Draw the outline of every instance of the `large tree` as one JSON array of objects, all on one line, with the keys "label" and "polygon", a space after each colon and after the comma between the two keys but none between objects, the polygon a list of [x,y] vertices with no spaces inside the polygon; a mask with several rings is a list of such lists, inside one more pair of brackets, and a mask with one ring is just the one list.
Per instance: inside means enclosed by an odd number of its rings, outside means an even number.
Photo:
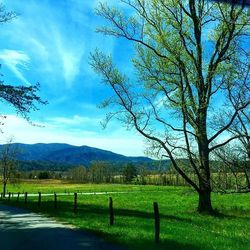
[{"label": "large tree", "polygon": [[[249,76],[246,70],[250,61],[248,50],[250,19],[249,10],[239,5],[230,5],[202,0],[188,0],[184,1],[168,0],[120,0],[128,7],[123,11],[105,4],[100,4],[96,13],[107,20],[110,24],[97,29],[104,34],[127,39],[135,43],[134,57],[132,61],[136,73],[129,78],[118,70],[111,57],[97,50],[91,54],[91,64],[97,73],[101,75],[104,82],[110,86],[113,91],[114,96],[103,103],[104,108],[111,105],[113,112],[107,114],[107,121],[116,116],[128,126],[132,126],[151,143],[151,148],[159,155],[164,155],[170,159],[177,172],[197,191],[199,196],[198,211],[203,212],[213,212],[211,200],[210,154],[216,149],[234,140],[238,136],[228,134],[227,130],[233,124],[239,113],[249,106]],[[178,158],[184,157],[189,160],[190,170],[183,169],[178,163]],[[197,176],[197,182],[190,179],[187,174],[192,170]],[[222,126],[220,119],[226,111],[227,115]],[[234,99],[233,105],[227,100]]]}]

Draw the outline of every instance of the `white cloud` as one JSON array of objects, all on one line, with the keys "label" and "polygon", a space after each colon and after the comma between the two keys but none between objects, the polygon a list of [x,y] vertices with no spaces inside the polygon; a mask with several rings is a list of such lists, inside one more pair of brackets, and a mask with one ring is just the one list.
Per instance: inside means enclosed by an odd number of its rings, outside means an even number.
[{"label": "white cloud", "polygon": [[80,69],[81,61],[84,51],[84,47],[82,43],[80,47],[71,45],[70,48],[67,46],[60,36],[61,35],[57,35],[55,39],[56,39],[56,47],[59,55],[59,59],[62,65],[62,72],[61,72],[64,77],[65,82],[67,87],[71,87],[76,77],[79,73]]},{"label": "white cloud", "polygon": [[15,75],[18,78],[24,83],[27,85],[29,85],[30,84],[26,78],[24,76],[22,72],[22,69],[27,69],[30,62],[30,59],[28,55],[22,51],[5,49],[0,51],[0,60],[2,60],[4,65],[8,67]]},{"label": "white cloud", "polygon": [[[68,143],[74,145],[86,145],[103,149],[130,156],[139,156],[143,155],[144,147],[143,141],[141,137],[137,136],[133,133],[122,129],[107,131],[101,133],[92,131],[90,126],[88,130],[82,129],[71,130],[70,128],[66,127],[60,127],[55,124],[51,123],[34,123],[41,125],[40,127],[36,126],[31,126],[28,122],[21,118],[14,115],[7,115],[4,126],[2,126],[3,133],[1,137],[0,144],[6,143],[9,137],[14,137],[14,142],[27,143],[31,144],[34,143]],[[78,119],[76,116],[76,120]]]},{"label": "white cloud", "polygon": [[65,117],[57,117],[49,118],[48,121],[49,123],[56,124],[61,126],[70,125],[80,125],[84,126],[89,125],[87,126],[99,124],[102,118],[92,118],[84,116],[74,115],[74,116],[69,118]]}]

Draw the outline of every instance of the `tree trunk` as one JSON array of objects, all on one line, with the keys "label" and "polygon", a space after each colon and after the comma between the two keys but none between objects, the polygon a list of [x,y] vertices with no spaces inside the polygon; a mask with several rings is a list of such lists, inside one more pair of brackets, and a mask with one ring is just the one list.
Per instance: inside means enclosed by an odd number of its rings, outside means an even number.
[{"label": "tree trunk", "polygon": [[5,181],[3,184],[3,197],[5,197],[6,191],[6,187],[7,183]]},{"label": "tree trunk", "polygon": [[201,213],[213,213],[213,211],[211,201],[211,180],[210,176],[209,159],[208,150],[203,148],[204,149],[200,150],[201,154],[200,161],[201,161],[200,172],[199,184],[199,188],[198,192],[199,196],[198,211]]},{"label": "tree trunk", "polygon": [[239,189],[238,177],[236,172],[235,177],[235,187],[237,193]]},{"label": "tree trunk", "polygon": [[[213,210],[211,202],[211,183],[209,155],[209,144],[207,135],[206,124],[207,110],[203,108],[199,108],[198,125],[198,129],[197,138],[199,154],[199,162],[200,160],[199,172],[200,176],[199,177],[199,188],[198,193],[199,195],[198,212],[203,213],[213,213]],[[204,100],[200,97],[200,107],[205,106]]]},{"label": "tree trunk", "polygon": [[207,189],[203,190],[200,190],[199,193],[199,199],[198,208],[198,212],[203,213],[213,213],[213,210],[211,202],[211,190]]},{"label": "tree trunk", "polygon": [[246,169],[244,172],[245,173],[246,181],[246,188],[250,190],[250,182],[249,177]]}]

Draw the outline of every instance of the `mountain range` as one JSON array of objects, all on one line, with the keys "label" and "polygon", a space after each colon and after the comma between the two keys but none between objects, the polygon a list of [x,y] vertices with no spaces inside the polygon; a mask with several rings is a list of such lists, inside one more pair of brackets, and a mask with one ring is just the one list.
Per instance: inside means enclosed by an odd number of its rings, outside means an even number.
[{"label": "mountain range", "polygon": [[[128,163],[141,164],[149,166],[155,162],[153,159],[146,157],[130,157],[119,154],[109,151],[92,147],[86,146],[75,146],[67,144],[55,143],[43,144],[45,143],[30,144],[14,143],[10,145],[15,148],[16,154],[16,159],[21,162],[22,167],[26,170],[41,169],[45,169],[52,165],[61,167],[66,168],[78,165],[82,165],[88,167],[92,161],[104,161],[112,163]],[[4,149],[5,145],[0,145],[0,152]]]}]

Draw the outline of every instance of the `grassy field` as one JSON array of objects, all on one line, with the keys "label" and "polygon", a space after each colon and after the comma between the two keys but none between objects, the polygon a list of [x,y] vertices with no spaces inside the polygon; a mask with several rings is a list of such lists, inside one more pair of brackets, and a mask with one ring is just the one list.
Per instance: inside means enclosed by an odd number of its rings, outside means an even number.
[{"label": "grassy field", "polygon": [[66,193],[64,194],[75,192],[102,192],[125,191],[158,191],[165,190],[167,187],[160,186],[144,185],[146,186],[138,185],[116,184],[109,185],[111,184],[78,184],[67,181],[57,180],[24,180],[20,183],[12,184],[8,184],[7,188],[7,192],[15,193],[19,192],[22,193],[26,192],[31,193],[36,193],[40,192],[45,193]]},{"label": "grassy field", "polygon": [[[80,185],[58,182],[45,181],[37,184],[27,182],[18,186],[9,186],[9,191],[14,192],[19,192],[27,191],[28,193],[41,191],[42,193],[55,192],[72,192],[77,191],[81,192],[118,191],[129,191],[126,193],[112,194],[115,216],[115,224],[113,227],[109,226],[108,207],[108,199],[111,194],[97,195],[78,195],[78,210],[77,214],[73,214],[73,195],[58,196],[58,209],[54,210],[53,196],[42,197],[42,205],[38,208],[37,201],[37,197],[29,197],[26,206],[23,202],[23,197],[17,204],[14,197],[10,202],[10,204],[26,207],[34,211],[41,212],[54,217],[59,220],[73,224],[82,229],[92,231],[108,240],[125,246],[130,249],[176,249],[209,250],[213,249],[224,250],[242,250],[250,249],[250,194],[239,194],[221,195],[213,194],[212,198],[214,206],[219,212],[217,216],[201,215],[196,213],[197,196],[190,188],[178,187],[143,186],[125,185]],[[153,201],[157,201],[159,205],[161,222],[161,242],[157,247],[154,243]]]}]

